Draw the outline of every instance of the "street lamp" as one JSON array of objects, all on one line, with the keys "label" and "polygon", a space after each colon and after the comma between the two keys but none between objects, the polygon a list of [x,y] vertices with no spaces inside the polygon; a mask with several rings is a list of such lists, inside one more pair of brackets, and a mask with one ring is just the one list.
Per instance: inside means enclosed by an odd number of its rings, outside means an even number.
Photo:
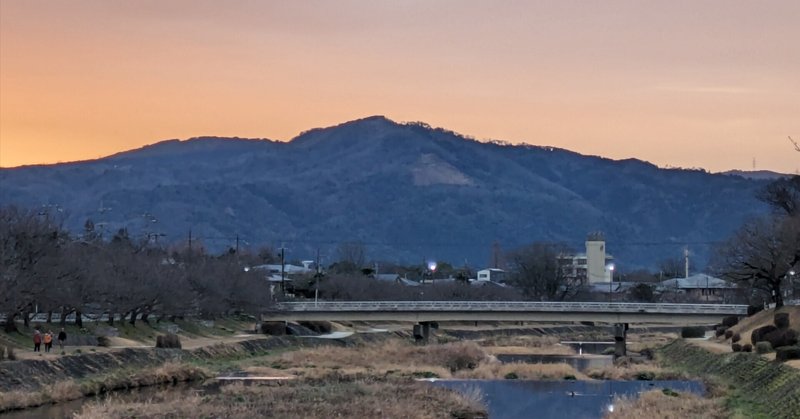
[{"label": "street lamp", "polygon": [[613,274],[615,269],[615,265],[614,264],[610,264],[606,267],[609,272],[609,300],[610,304],[612,302],[613,292],[612,285],[613,287]]}]

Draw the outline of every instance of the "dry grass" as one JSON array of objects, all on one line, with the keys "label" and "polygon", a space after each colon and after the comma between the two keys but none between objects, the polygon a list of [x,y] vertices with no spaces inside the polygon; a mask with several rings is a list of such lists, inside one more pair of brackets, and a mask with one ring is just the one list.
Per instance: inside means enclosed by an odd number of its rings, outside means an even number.
[{"label": "dry grass", "polygon": [[614,399],[614,412],[608,413],[604,418],[611,419],[638,419],[645,418],[678,419],[694,418],[699,419],[725,419],[730,417],[719,399],[705,399],[689,393],[678,393],[674,395],[667,395],[657,389],[645,393],[636,399],[622,398]]},{"label": "dry grass", "polygon": [[676,380],[690,379],[686,373],[671,371],[649,363],[637,364],[628,363],[598,368],[593,368],[587,371],[586,375],[593,379],[610,380],[638,380],[643,379],[654,380],[667,380],[678,379]]},{"label": "dry grass", "polygon": [[639,352],[645,349],[651,349],[661,347],[678,338],[678,333],[632,333],[627,335],[627,350],[635,352]]},{"label": "dry grass", "polygon": [[13,391],[0,393],[0,412],[7,410],[14,410],[28,407],[77,399],[84,396],[79,385],[73,381],[61,381],[56,383],[42,387],[39,391],[34,392],[28,391]]},{"label": "dry grass", "polygon": [[223,417],[233,419],[260,417],[303,418],[359,417],[368,418],[444,418],[481,418],[487,416],[480,402],[480,393],[474,393],[466,396],[423,383],[397,382],[354,381],[350,382],[330,381],[326,382],[292,382],[279,385],[272,384],[245,386],[238,384],[224,386],[219,394],[198,395],[176,400],[154,399],[147,403],[122,403],[113,400],[87,406],[74,418],[79,419],[120,418],[164,418]]},{"label": "dry grass", "polygon": [[354,347],[340,347],[326,346],[311,348],[305,348],[281,354],[277,359],[266,359],[266,364],[255,366],[270,368],[263,371],[271,374],[281,370],[283,376],[288,372],[295,375],[310,377],[326,377],[330,371],[346,372],[354,374],[368,373],[380,375],[396,373],[410,375],[416,372],[427,371],[432,372],[441,377],[450,377],[458,371],[472,369],[488,359],[486,352],[473,342],[459,342],[436,345],[418,346],[404,341],[394,340],[380,344]]},{"label": "dry grass", "polygon": [[22,391],[0,392],[0,412],[19,409],[72,400],[113,390],[165,383],[172,383],[208,377],[209,373],[201,368],[180,364],[169,363],[156,367],[133,371],[116,371],[112,373],[88,378],[80,382],[73,380],[60,381],[53,384],[44,386],[37,391]]},{"label": "dry grass", "polygon": [[[774,315],[776,311],[773,309],[762,311],[750,317],[744,319],[730,329],[735,333],[739,333],[741,336],[740,344],[752,343],[750,337],[753,330],[759,327],[773,324]],[[800,307],[794,306],[785,306],[778,310],[779,313],[789,313],[790,323],[790,328],[800,331]]]},{"label": "dry grass", "polygon": [[473,370],[466,370],[462,371],[457,374],[457,378],[480,379],[501,379],[512,374],[519,379],[542,380],[561,380],[567,377],[573,377],[577,379],[585,379],[586,377],[568,364],[564,363],[547,364],[511,363],[502,363],[497,361],[483,363]]},{"label": "dry grass", "polygon": [[551,336],[501,336],[482,340],[478,342],[485,351],[492,354],[515,354],[538,355],[542,354],[559,355],[573,355],[576,353],[574,349],[568,345],[561,345],[559,337]]}]

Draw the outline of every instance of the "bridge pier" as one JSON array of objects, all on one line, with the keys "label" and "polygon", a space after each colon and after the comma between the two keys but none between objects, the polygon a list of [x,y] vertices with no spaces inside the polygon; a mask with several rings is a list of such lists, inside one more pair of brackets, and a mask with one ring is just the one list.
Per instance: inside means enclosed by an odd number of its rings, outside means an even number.
[{"label": "bridge pier", "polygon": [[416,342],[419,343],[427,344],[430,339],[431,329],[438,329],[438,322],[423,321],[418,324],[414,325],[413,330],[413,334]]},{"label": "bridge pier", "polygon": [[629,323],[615,323],[614,326],[614,331],[615,351],[614,356],[617,357],[626,356],[626,339],[627,331],[629,327]]}]

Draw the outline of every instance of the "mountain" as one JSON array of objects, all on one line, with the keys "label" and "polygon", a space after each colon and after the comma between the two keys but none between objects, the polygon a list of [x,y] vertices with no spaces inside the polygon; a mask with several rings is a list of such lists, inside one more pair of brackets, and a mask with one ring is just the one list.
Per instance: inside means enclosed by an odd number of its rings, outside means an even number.
[{"label": "mountain", "polygon": [[740,170],[731,170],[729,171],[722,172],[722,174],[740,176],[748,179],[759,180],[776,180],[782,178],[789,177],[792,175],[788,174],[765,170],[744,171]]},{"label": "mountain", "polygon": [[563,241],[581,251],[587,232],[605,231],[608,249],[622,269],[653,266],[663,259],[679,257],[688,243],[695,263],[704,264],[712,243],[727,238],[747,217],[767,211],[753,196],[766,182],[695,170],[665,169],[634,159],[616,161],[555,148],[476,141],[443,129],[434,129],[423,123],[398,124],[383,117],[370,117],[326,128],[308,130],[289,142],[249,139],[208,137],[166,141],[92,161],[0,169],[0,204],[42,207],[65,214],[65,225],[79,233],[87,219],[91,219],[109,234],[124,226],[134,234],[159,233],[161,242],[175,243],[191,237],[215,252],[235,245],[237,235],[242,245],[286,245],[289,259],[310,259],[319,247],[328,263],[334,259],[338,242],[363,241],[370,258],[401,262],[421,262],[424,258],[450,261],[455,265],[486,266],[495,240],[506,250],[535,241]]}]

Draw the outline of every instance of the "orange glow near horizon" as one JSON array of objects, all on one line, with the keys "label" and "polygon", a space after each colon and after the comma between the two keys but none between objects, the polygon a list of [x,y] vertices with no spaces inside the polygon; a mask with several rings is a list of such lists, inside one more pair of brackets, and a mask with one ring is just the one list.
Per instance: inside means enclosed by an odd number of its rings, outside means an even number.
[{"label": "orange glow near horizon", "polygon": [[795,153],[786,136],[800,139],[800,25],[800,2],[792,0],[763,2],[731,1],[642,3],[632,0],[608,3],[574,1],[552,2],[416,1],[394,2],[346,1],[262,2],[80,0],[69,2],[19,1],[0,2],[0,167],[92,159],[167,139],[211,135],[289,140],[302,131],[373,115],[384,115],[396,121],[421,121],[478,138],[558,147],[618,159],[636,157],[662,166],[701,167],[714,171],[755,168],[793,173],[800,169],[800,153]]}]

